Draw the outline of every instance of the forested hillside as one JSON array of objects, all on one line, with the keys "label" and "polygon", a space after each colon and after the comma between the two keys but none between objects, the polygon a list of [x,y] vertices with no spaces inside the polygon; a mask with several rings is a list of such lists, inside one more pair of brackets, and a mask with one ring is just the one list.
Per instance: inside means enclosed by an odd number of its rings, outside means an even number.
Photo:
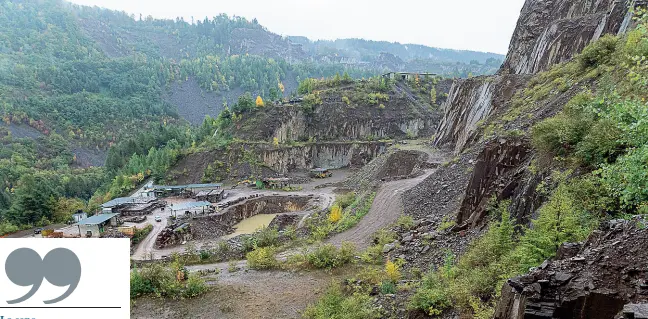
[{"label": "forested hillside", "polygon": [[[161,178],[166,169],[180,156],[180,150],[200,142],[202,137],[191,130],[190,124],[199,125],[207,114],[214,118],[229,104],[233,110],[258,96],[269,103],[295,94],[299,81],[312,77],[318,78],[344,74],[352,78],[367,78],[386,70],[378,64],[351,64],[322,59],[286,38],[272,33],[254,21],[224,15],[196,21],[162,20],[103,9],[80,6],[57,0],[36,0],[14,1],[1,0],[0,5],[0,141],[2,145],[0,152],[0,214],[3,224],[0,234],[23,226],[66,221],[74,211],[86,208],[95,191],[101,187],[91,205],[95,205],[108,198],[124,194],[147,177]],[[446,57],[444,61],[455,63],[452,75],[466,74],[461,61]]]},{"label": "forested hillside", "polygon": [[331,41],[327,40],[312,41],[304,37],[288,37],[293,41],[302,45],[305,50],[319,59],[325,61],[338,61],[346,63],[365,65],[377,68],[383,68],[393,70],[402,70],[412,72],[430,72],[452,77],[466,77],[470,75],[479,75],[495,73],[501,64],[504,57],[498,54],[462,50],[442,49],[413,44],[405,44],[382,41],[374,41],[362,39],[339,39]]}]

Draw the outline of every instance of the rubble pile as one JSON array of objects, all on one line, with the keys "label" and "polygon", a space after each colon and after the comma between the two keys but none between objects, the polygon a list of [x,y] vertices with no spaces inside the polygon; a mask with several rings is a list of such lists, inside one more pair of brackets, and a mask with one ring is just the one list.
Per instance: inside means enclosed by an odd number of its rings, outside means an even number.
[{"label": "rubble pile", "polygon": [[177,224],[179,223],[174,223],[163,230],[159,233],[156,239],[155,246],[157,249],[161,249],[181,244],[194,238],[191,233],[191,225],[187,223]]},{"label": "rubble pile", "polygon": [[546,261],[540,266],[531,270],[528,274],[511,279],[502,287],[502,296],[495,315],[496,319],[549,318],[581,318],[598,319],[621,318],[645,318],[646,303],[648,303],[648,231],[645,220],[637,218],[631,220],[616,220],[608,222],[584,243],[562,245],[554,261]]}]

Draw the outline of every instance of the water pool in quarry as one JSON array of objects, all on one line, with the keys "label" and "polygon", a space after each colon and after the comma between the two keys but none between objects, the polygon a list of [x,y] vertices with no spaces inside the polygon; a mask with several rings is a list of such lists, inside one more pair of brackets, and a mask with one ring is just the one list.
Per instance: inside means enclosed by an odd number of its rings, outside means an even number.
[{"label": "water pool in quarry", "polygon": [[257,230],[269,226],[272,221],[278,214],[259,214],[245,219],[241,221],[233,227],[235,230],[233,233],[222,237],[224,239],[230,239],[240,235],[253,234]]}]

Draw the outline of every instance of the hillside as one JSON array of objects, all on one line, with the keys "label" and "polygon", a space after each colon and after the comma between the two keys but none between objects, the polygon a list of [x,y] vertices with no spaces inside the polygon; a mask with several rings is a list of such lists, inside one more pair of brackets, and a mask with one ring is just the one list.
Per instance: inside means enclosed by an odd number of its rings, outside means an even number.
[{"label": "hillside", "polygon": [[208,132],[203,144],[187,151],[188,155],[169,171],[169,178],[178,183],[189,183],[235,181],[252,177],[271,177],[306,171],[314,167],[325,167],[331,169],[363,166],[381,153],[387,141],[432,137],[441,116],[440,104],[445,100],[451,81],[436,77],[415,82],[400,81],[395,82],[380,78],[365,80],[342,79],[304,80],[299,87],[300,97],[287,102],[267,103],[262,107],[256,106],[250,97],[243,96],[231,109],[227,109],[216,119],[207,118],[198,132]]},{"label": "hillside", "polygon": [[442,75],[451,76],[466,77],[470,74],[474,75],[491,74],[495,72],[501,64],[503,56],[498,54],[460,50],[442,49],[413,44],[404,44],[381,41],[373,41],[361,39],[340,39],[332,41],[322,40],[312,41],[304,37],[288,37],[294,42],[302,45],[303,49],[310,54],[323,61],[333,61],[353,65],[364,65],[380,69],[386,69],[394,71],[423,72],[430,72]]},{"label": "hillside", "polygon": [[[0,128],[0,234],[14,233],[17,229],[67,222],[78,209],[93,212],[110,199],[149,191],[143,184],[167,185],[224,183],[150,188],[163,198],[140,212],[120,210],[120,218],[139,217],[131,244],[131,316],[135,318],[361,318],[594,319],[641,318],[648,304],[648,272],[646,263],[648,198],[648,11],[645,1],[526,0],[503,65],[496,55],[354,39],[315,42],[299,37],[279,37],[254,21],[224,15],[200,21],[162,20],[54,1],[0,1],[0,70],[0,104],[4,121]],[[386,69],[432,70],[442,75],[373,76]],[[194,200],[212,203],[194,211],[176,208]],[[123,235],[99,231],[106,237]]]},{"label": "hillside", "polygon": [[[343,183],[319,184],[305,192],[288,192],[295,197],[309,193],[324,196],[340,191],[334,203],[310,215],[290,242],[252,249],[247,255],[247,267],[259,270],[257,254],[271,252],[262,268],[269,278],[297,269],[304,272],[301,278],[318,275],[318,267],[351,271],[303,312],[306,318],[486,318],[509,319],[536,318],[641,318],[647,302],[643,249],[646,245],[647,164],[646,149],[648,142],[646,93],[648,42],[648,17],[642,3],[528,0],[524,7],[505,63],[495,75],[455,80],[442,107],[425,112],[401,102],[397,92],[417,91],[409,84],[397,82],[382,92],[378,84],[369,99],[355,99],[385,106],[385,113],[354,104],[354,96],[366,83],[330,85],[333,80],[301,82],[302,101],[245,114],[227,133],[238,137],[241,157],[289,177],[302,169],[323,165],[357,167]],[[424,128],[420,137],[411,131],[408,137],[424,139],[400,144],[403,131],[392,130],[392,123],[406,128],[388,113],[391,108],[414,117],[402,120],[429,120],[434,132]],[[384,151],[370,143],[382,134],[396,141]],[[276,286],[259,288],[252,293],[270,289],[281,298],[290,298],[290,294]],[[205,172],[230,168],[224,158],[221,165],[206,166]],[[259,240],[270,230],[264,229],[250,236]],[[237,302],[234,316],[248,313]],[[304,292],[320,291],[322,284],[304,288]],[[206,300],[198,298],[196,304],[204,312]],[[283,313],[293,301],[288,300],[279,307]],[[200,267],[223,269],[223,263]],[[347,207],[347,195],[354,200]]]}]

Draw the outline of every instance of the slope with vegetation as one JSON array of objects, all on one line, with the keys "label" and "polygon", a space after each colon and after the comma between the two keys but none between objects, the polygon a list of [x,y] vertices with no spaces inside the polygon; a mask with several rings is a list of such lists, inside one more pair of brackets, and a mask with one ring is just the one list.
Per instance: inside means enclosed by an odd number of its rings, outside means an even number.
[{"label": "slope with vegetation", "polygon": [[[449,254],[444,265],[426,275],[410,301],[410,307],[432,315],[441,315],[453,309],[467,316],[491,319],[502,287],[508,278],[520,275],[554,257],[561,245],[585,240],[605,221],[645,214],[648,201],[645,191],[648,184],[645,173],[648,168],[645,155],[648,135],[646,123],[648,109],[644,89],[648,72],[644,62],[648,46],[648,24],[643,10],[636,12],[639,23],[635,29],[623,35],[607,35],[587,46],[573,61],[558,65],[533,77],[525,88],[516,94],[508,107],[490,118],[483,125],[485,142],[506,139],[530,143],[532,154],[517,165],[517,173],[498,183],[511,183],[506,187],[532,187],[530,192],[518,198],[516,190],[481,185],[480,189],[493,196],[481,220],[469,220],[481,225],[488,224],[488,230],[455,261],[454,254]],[[529,209],[519,205],[519,200],[531,201],[534,195],[544,199],[538,209]],[[501,318],[518,315],[504,311]],[[553,310],[548,305],[544,312],[551,316]],[[555,305],[557,312],[562,307],[560,299]],[[573,312],[588,312],[588,306]],[[460,215],[457,221],[460,225],[464,220]]]},{"label": "slope with vegetation", "polygon": [[[394,290],[377,294],[377,300],[353,312],[359,314],[379,306],[391,310],[394,317],[537,318],[577,317],[608,318],[619,313],[625,304],[645,301],[640,288],[645,279],[645,272],[634,267],[641,262],[635,256],[625,255],[616,261],[604,256],[623,255],[614,247],[646,246],[643,216],[647,213],[648,163],[646,155],[648,107],[646,103],[648,26],[645,10],[610,1],[590,3],[559,1],[550,3],[528,0],[506,65],[498,77],[479,79],[481,83],[456,94],[450,99],[468,100],[473,96],[476,103],[459,103],[455,100],[446,104],[447,125],[441,128],[443,143],[456,152],[457,157],[405,195],[405,213],[417,218],[411,228],[391,227],[395,235],[375,248],[406,259],[402,270],[404,277]],[[340,296],[337,291],[317,305],[319,310],[334,314],[334,309],[359,298],[356,292]],[[553,25],[571,23],[573,30],[553,34],[558,40],[550,42],[540,28],[528,35],[529,20],[553,30]],[[560,54],[551,47],[544,51],[539,49],[544,43],[561,43],[575,37],[593,39],[587,46],[561,47]],[[555,5],[549,13],[541,8],[546,5]],[[376,282],[370,294],[383,287]],[[538,74],[504,74],[518,71]],[[505,297],[503,303],[497,307],[502,293]],[[509,280],[530,271],[529,275]],[[628,20],[635,15],[635,24]]]},{"label": "slope with vegetation", "polygon": [[[192,24],[179,20],[134,19],[124,13],[75,5],[56,0],[41,1],[0,1],[0,66],[0,100],[2,151],[0,155],[0,213],[6,233],[19,227],[67,221],[70,215],[80,209],[93,209],[101,200],[126,194],[147,177],[161,178],[165,170],[175,162],[181,149],[200,142],[204,131],[190,132],[178,114],[183,102],[173,105],[168,102],[167,95],[177,81],[185,81],[190,78],[205,92],[231,92],[234,97],[245,91],[254,91],[266,101],[277,101],[293,89],[288,85],[301,77],[330,75],[345,71],[356,77],[372,75],[373,71],[342,68],[339,64],[306,63],[290,64],[278,56],[248,55],[244,48],[232,53],[237,30],[255,30],[270,34],[255,21],[221,16]],[[219,100],[209,109],[216,114],[227,104]],[[106,168],[88,167],[100,163],[108,156]],[[93,193],[102,185],[101,189],[89,203]]]}]

